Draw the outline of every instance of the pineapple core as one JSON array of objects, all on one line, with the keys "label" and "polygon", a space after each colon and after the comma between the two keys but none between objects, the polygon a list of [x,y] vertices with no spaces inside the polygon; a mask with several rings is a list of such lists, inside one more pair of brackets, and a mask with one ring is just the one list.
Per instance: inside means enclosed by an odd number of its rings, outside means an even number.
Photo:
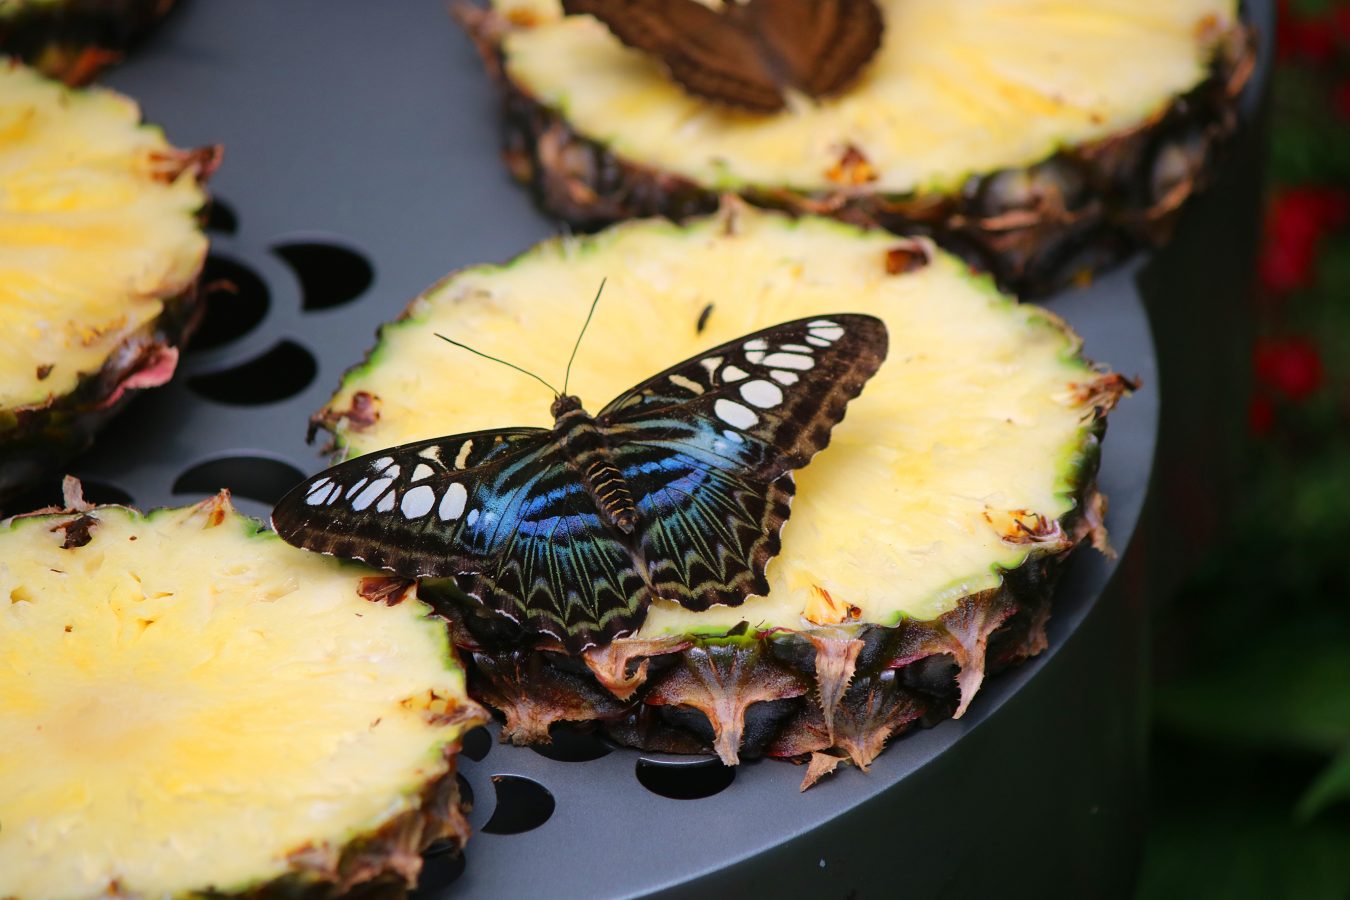
[{"label": "pineapple core", "polygon": [[[1038,545],[1016,521],[1051,523],[1073,509],[1080,462],[1096,448],[1087,386],[1103,377],[1078,356],[1078,341],[1062,322],[1035,306],[1016,304],[951,256],[886,235],[820,219],[793,220],[738,205],[685,230],[663,221],[629,223],[592,237],[548,243],[505,266],[469,269],[437,285],[413,303],[407,318],[386,327],[368,362],[351,372],[326,412],[348,457],[436,435],[514,426],[550,427],[549,394],[534,381],[481,358],[447,348],[435,331],[560,381],[576,330],[602,277],[609,280],[571,372],[571,388],[593,413],[624,390],[683,359],[752,331],[800,317],[852,311],[881,317],[889,327],[889,357],[836,426],[830,445],[796,476],[797,490],[780,555],[769,564],[770,594],[698,613],[658,601],[638,636],[723,631],[745,619],[753,627],[801,628],[844,621],[895,624],[901,617],[934,618],[953,608],[961,597],[1000,584],[1000,567],[1017,567]],[[900,246],[925,254],[929,264],[905,274],[887,274],[888,252]]]},{"label": "pineapple core", "polygon": [[451,712],[466,695],[443,628],[415,598],[392,607],[367,601],[357,591],[370,570],[294,550],[217,498],[194,508],[159,511],[146,517],[118,506],[94,509],[88,543],[78,547],[81,526],[59,529],[70,515],[18,519],[0,524],[0,898],[77,897],[116,893],[162,897],[213,888],[228,893],[291,871],[297,851],[333,851],[421,804],[420,789],[449,769],[443,750],[465,727]]},{"label": "pineapple core", "polygon": [[71,392],[83,377],[98,372],[122,341],[161,315],[164,300],[186,291],[196,279],[208,247],[196,218],[206,199],[191,166],[183,170],[184,153],[171,147],[157,128],[142,126],[136,103],[108,90],[72,90],[0,58],[0,410],[35,405]]},{"label": "pineapple core", "polygon": [[530,23],[507,34],[503,47],[508,77],[542,104],[560,112],[574,129],[631,162],[683,175],[707,187],[729,189],[762,186],[814,191],[856,186],[840,180],[840,161],[851,149],[867,160],[871,189],[886,193],[953,189],[972,174],[1031,164],[1065,148],[1136,127],[1207,77],[1216,39],[1237,21],[1237,0],[879,0],[885,16],[884,42],[855,85],[839,97],[816,102],[800,96],[782,114],[763,116],[724,108],[684,93],[651,58],[623,46],[599,21],[587,16],[562,17],[559,0],[493,0],[493,7],[513,23]]}]

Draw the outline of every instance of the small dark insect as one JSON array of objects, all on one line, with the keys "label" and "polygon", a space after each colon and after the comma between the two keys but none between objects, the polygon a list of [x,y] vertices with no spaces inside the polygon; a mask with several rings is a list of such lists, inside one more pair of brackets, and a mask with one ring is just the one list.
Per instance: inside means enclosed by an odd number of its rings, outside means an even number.
[{"label": "small dark insect", "polygon": [[437,438],[378,452],[337,465],[289,492],[271,517],[277,533],[299,547],[372,563],[407,577],[453,577],[464,593],[523,626],[554,637],[575,653],[638,630],[653,599],[662,597],[694,610],[742,603],[747,595],[767,593],[766,564],[778,552],[794,486],[792,474],[828,444],[831,430],[886,356],[887,332],[881,320],[866,315],[836,314],[800,319],[745,335],[661,372],[625,392],[592,417],[575,396],[555,390],[553,428],[505,428]]},{"label": "small dark insect", "polygon": [[657,57],[675,80],[688,92],[724,104],[764,113],[776,112],[785,106],[784,90],[791,88],[816,98],[837,94],[849,85],[879,48],[884,25],[882,15],[874,0],[729,0],[718,11],[694,0],[562,0],[566,14],[590,14],[603,22],[623,43]]},{"label": "small dark insect", "polygon": [[702,310],[699,315],[696,324],[696,333],[701,334],[705,330],[706,326],[714,307],[714,303],[708,303]]}]

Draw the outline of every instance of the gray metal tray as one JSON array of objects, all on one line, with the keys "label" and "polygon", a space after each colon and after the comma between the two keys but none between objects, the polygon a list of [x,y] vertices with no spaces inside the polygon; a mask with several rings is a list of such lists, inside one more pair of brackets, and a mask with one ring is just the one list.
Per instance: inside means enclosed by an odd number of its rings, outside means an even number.
[{"label": "gray metal tray", "polygon": [[[473,51],[437,0],[377,4],[355,0],[190,0],[108,81],[133,96],[178,146],[222,142],[227,153],[212,188],[224,205],[215,218],[213,276],[228,275],[241,289],[236,301],[213,303],[203,343],[187,355],[180,379],[134,403],[74,467],[96,499],[131,499],[142,506],[184,503],[228,485],[243,510],[264,517],[284,488],[324,463],[304,441],[306,420],[372,342],[373,330],[434,280],[458,266],[508,258],[556,231],[509,180],[497,156],[497,101]],[[571,762],[474,738],[461,766],[476,802],[466,862],[431,856],[421,890],[425,896],[476,897],[772,894],[811,897],[1041,896],[1054,884],[1080,896],[1128,894],[1139,844],[1142,760],[1139,693],[1144,612],[1137,595],[1120,590],[1126,565],[1086,551],[1074,557],[1056,600],[1048,651],[1028,664],[988,681],[965,718],[898,738],[866,774],[848,768],[799,795],[800,768],[777,762],[749,762],[733,772],[704,760],[680,760],[569,740],[556,755],[600,757]],[[1113,415],[1099,480],[1112,502],[1108,525],[1118,549],[1129,548],[1150,478],[1158,417],[1157,371],[1134,265],[1051,303],[1084,336],[1088,353],[1146,384]]]}]

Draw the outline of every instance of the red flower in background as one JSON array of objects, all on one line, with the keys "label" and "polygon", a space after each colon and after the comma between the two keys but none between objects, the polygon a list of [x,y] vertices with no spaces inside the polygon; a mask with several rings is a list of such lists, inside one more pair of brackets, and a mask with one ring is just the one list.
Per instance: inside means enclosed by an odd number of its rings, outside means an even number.
[{"label": "red flower in background", "polygon": [[1277,33],[1277,55],[1280,60],[1289,60],[1299,58],[1316,63],[1327,62],[1335,54],[1335,40],[1346,18],[1339,9],[1325,16],[1299,16],[1292,11],[1287,0],[1281,0],[1278,6]]},{"label": "red flower in background", "polygon": [[[1315,343],[1305,336],[1259,339],[1254,350],[1254,367],[1258,384],[1293,402],[1301,402],[1321,388],[1326,378],[1321,356]],[[1252,428],[1256,431],[1256,412],[1252,410]],[[1273,420],[1273,408],[1268,417]]]},{"label": "red flower in background", "polygon": [[1350,196],[1340,189],[1302,187],[1279,192],[1271,201],[1266,221],[1266,233],[1259,262],[1259,274],[1264,285],[1273,292],[1286,293],[1306,286],[1311,282],[1316,253],[1322,237],[1330,230],[1345,223],[1350,216]]},{"label": "red flower in background", "polygon": [[1258,394],[1251,399],[1248,409],[1248,428],[1254,435],[1265,436],[1273,430],[1276,412],[1274,402],[1267,396],[1263,394]]}]

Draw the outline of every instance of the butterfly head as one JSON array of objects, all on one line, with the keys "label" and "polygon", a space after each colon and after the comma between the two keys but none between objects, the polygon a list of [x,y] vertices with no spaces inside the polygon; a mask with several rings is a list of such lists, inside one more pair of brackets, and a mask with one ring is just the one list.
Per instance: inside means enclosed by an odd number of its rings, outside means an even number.
[{"label": "butterfly head", "polygon": [[574,395],[564,394],[558,394],[551,405],[550,411],[556,420],[560,420],[569,414],[583,409],[580,398]]}]

